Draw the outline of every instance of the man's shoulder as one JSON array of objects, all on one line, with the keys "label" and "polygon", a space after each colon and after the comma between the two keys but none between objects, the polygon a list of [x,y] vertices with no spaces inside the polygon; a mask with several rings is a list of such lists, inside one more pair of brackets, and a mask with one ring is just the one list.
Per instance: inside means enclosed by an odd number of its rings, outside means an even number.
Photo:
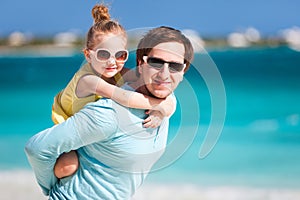
[{"label": "man's shoulder", "polygon": [[107,107],[111,107],[112,105],[113,100],[108,98],[101,98],[93,102],[88,103],[87,106],[91,105],[92,106],[100,106]]},{"label": "man's shoulder", "polygon": [[[91,102],[85,105],[84,109],[88,109],[97,111],[98,112],[107,112],[107,110],[111,110],[115,112],[113,113],[117,113],[117,110],[121,109],[126,110],[128,110],[128,108],[121,105],[111,99],[107,98],[101,98],[94,102]],[[109,114],[108,112],[107,114]]]},{"label": "man's shoulder", "polygon": [[[80,123],[85,122],[89,124],[89,126],[93,127],[97,129],[96,127],[102,127],[106,126],[115,125],[118,120],[117,117],[117,113],[114,108],[112,99],[104,99],[104,98],[98,100],[94,102],[91,102],[85,105],[79,112],[74,115],[78,121]],[[115,127],[111,127],[111,129],[115,129]]]}]

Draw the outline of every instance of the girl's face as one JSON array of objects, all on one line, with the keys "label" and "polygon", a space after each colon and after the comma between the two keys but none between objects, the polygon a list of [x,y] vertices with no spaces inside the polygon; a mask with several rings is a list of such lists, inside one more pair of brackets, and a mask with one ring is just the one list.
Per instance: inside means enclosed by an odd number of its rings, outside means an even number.
[{"label": "girl's face", "polygon": [[124,65],[128,57],[128,52],[126,49],[126,45],[127,41],[125,37],[122,35],[111,34],[107,34],[101,37],[102,41],[93,49],[88,51],[85,55],[85,56],[87,60],[91,65],[93,69],[99,76],[103,76],[107,78],[110,78],[114,76],[119,72],[120,72]]}]

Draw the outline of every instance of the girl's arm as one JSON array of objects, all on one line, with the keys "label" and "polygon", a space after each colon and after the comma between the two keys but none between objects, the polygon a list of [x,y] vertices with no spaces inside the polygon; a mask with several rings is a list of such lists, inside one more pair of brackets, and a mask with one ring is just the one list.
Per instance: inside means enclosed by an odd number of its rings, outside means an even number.
[{"label": "girl's arm", "polygon": [[164,117],[161,112],[154,110],[151,111],[149,110],[145,113],[149,115],[143,122],[143,126],[146,128],[155,128],[157,127],[161,125],[159,124],[161,124]]},{"label": "girl's arm", "polygon": [[175,103],[171,96],[164,99],[160,99],[152,97],[147,96],[140,93],[131,91],[125,90],[114,85],[108,83],[101,78],[94,75],[87,75],[82,77],[79,82],[76,91],[77,97],[83,97],[88,96],[92,94],[96,94],[108,98],[110,98],[124,106],[133,108],[142,109],[147,109],[160,111],[164,116],[169,116],[173,114],[175,110]]}]

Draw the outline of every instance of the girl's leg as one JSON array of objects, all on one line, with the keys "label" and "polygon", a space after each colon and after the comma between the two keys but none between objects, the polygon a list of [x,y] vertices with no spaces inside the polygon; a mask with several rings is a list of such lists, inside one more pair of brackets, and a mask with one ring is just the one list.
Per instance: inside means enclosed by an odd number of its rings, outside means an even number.
[{"label": "girl's leg", "polygon": [[57,160],[55,165],[54,168],[54,173],[57,178],[63,178],[69,176],[73,174],[77,171],[79,164],[78,157],[76,151],[70,151],[70,152],[62,154]]}]

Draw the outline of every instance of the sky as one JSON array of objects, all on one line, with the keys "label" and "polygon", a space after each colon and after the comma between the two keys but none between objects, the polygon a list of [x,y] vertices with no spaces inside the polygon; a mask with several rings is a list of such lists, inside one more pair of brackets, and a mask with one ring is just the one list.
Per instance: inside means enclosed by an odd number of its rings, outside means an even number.
[{"label": "sky", "polygon": [[[219,36],[224,36],[234,31],[242,31],[249,27],[253,27],[259,30],[262,35],[276,35],[280,30],[296,26],[300,27],[300,19],[299,15],[300,1],[295,0],[222,0],[137,0],[103,0],[110,6],[110,12],[112,17],[117,20],[128,30],[147,27],[154,27],[162,25],[167,25],[179,29],[191,29],[195,30],[201,35],[210,37]],[[74,31],[84,35],[92,24],[91,8],[102,0],[53,0],[49,1],[37,0],[1,0],[0,7],[0,37],[18,31],[35,35],[52,35],[59,32]]]}]

